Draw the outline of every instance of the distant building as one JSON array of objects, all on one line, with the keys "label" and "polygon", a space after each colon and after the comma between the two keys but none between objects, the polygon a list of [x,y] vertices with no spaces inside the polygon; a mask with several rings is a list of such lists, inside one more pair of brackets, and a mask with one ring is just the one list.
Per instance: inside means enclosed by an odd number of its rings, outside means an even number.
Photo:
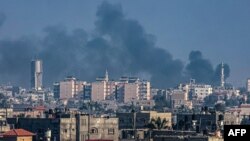
[{"label": "distant building", "polygon": [[233,96],[239,96],[240,94],[240,90],[236,89],[233,87],[231,88],[222,88],[224,89],[220,88],[215,88],[213,89],[213,93],[218,94],[216,95],[221,95],[225,96],[229,99]]},{"label": "distant building", "polygon": [[153,97],[157,95],[164,96],[165,99],[168,99],[167,90],[165,89],[161,89],[151,88],[150,93],[150,99],[151,99],[155,98]]},{"label": "distant building", "polygon": [[126,83],[124,86],[124,103],[126,103],[134,100],[138,100],[139,98],[139,87],[138,83]]},{"label": "distant building", "polygon": [[183,106],[185,106],[191,108],[192,108],[192,102],[188,100],[188,93],[182,90],[180,90],[176,89],[178,90],[173,90],[169,93],[172,93],[170,94],[171,108],[179,108]]},{"label": "distant building", "polygon": [[199,100],[203,101],[205,97],[206,97],[213,93],[213,90],[211,85],[196,85],[198,84],[192,86],[193,91],[193,95],[192,97],[198,100]]},{"label": "distant building", "polygon": [[55,99],[59,99],[60,97],[60,83],[59,82],[55,82],[54,84],[53,82],[53,89],[54,97]]},{"label": "distant building", "polygon": [[96,78],[96,82],[94,82],[92,83],[91,94],[91,100],[94,101],[112,100],[116,100],[117,96],[116,98],[117,82],[113,81],[110,81],[109,78],[108,73],[106,70],[105,77],[100,77]]},{"label": "distant building", "polygon": [[92,83],[91,94],[91,100],[94,101],[100,101],[105,100],[105,98],[107,94],[107,82],[105,81],[96,81],[98,82],[94,82]]},{"label": "distant building", "polygon": [[247,84],[246,89],[247,87],[247,92],[250,92],[250,78],[247,79]]},{"label": "distant building", "polygon": [[41,90],[36,90],[34,91],[33,89],[31,92],[30,90],[27,94],[28,97],[29,95],[29,99],[32,101],[42,102],[45,101],[45,91]]},{"label": "distant building", "polygon": [[83,95],[82,99],[87,100],[91,100],[91,93],[92,87],[91,83],[86,83],[84,86],[83,91]]},{"label": "distant building", "polygon": [[42,83],[43,79],[43,67],[42,60],[41,60],[35,59],[37,60],[32,60],[31,63],[31,88],[37,90],[41,90],[43,85]]},{"label": "distant building", "polygon": [[100,77],[95,80],[97,81],[92,83],[91,94],[91,100],[94,101],[113,100],[115,100],[119,102],[123,102],[125,103],[130,102],[134,100],[149,100],[151,99],[150,94],[150,82],[146,81],[142,81],[138,79],[140,78],[134,77],[121,77],[119,81],[110,81],[108,77],[107,71],[105,77]]},{"label": "distant building", "polygon": [[60,82],[60,99],[66,99],[73,98],[75,97],[83,94],[83,92],[84,84],[87,82],[79,81],[75,78],[73,77],[67,77],[66,79]]},{"label": "distant building", "polygon": [[7,132],[6,131],[3,135],[3,140],[6,141],[32,141],[32,138],[35,134],[31,132],[27,131],[23,129],[14,129],[12,130],[11,130]]},{"label": "distant building", "polygon": [[126,103],[130,102],[134,100],[149,100],[151,99],[150,94],[151,94],[150,89],[151,91],[151,86],[149,81],[139,80],[139,78],[133,77],[121,77],[120,80],[118,89],[117,96],[119,99],[119,101]]}]

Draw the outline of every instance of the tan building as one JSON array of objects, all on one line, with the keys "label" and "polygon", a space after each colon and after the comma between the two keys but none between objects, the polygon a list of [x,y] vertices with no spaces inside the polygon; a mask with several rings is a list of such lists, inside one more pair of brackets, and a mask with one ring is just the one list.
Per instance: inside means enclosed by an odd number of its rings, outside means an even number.
[{"label": "tan building", "polygon": [[188,97],[187,92],[186,92],[182,90],[173,90],[170,95],[171,107],[173,108],[177,108],[182,106],[186,106],[190,108],[192,107],[192,104],[189,100],[188,102]]},{"label": "tan building", "polygon": [[237,122],[240,123],[242,119],[246,116],[250,116],[250,104],[241,104],[240,106],[236,108],[237,107],[233,108],[231,108],[226,112],[228,112],[237,117],[238,121],[237,119]]},{"label": "tan building", "polygon": [[0,108],[0,119],[3,118],[12,117],[13,111],[13,109],[11,108]]},{"label": "tan building", "polygon": [[98,82],[94,82],[92,83],[91,94],[91,100],[94,101],[100,101],[105,100],[106,94],[107,96],[107,91],[106,86],[107,88],[107,82],[105,81],[96,81]]},{"label": "tan building", "polygon": [[124,103],[126,103],[134,100],[138,100],[139,98],[139,85],[136,83],[126,83],[124,86]]},{"label": "tan building", "polygon": [[109,78],[107,70],[105,76],[106,77],[102,77],[96,78],[96,82],[94,82],[92,83],[91,94],[91,100],[94,101],[112,100],[114,100],[116,99],[116,89],[118,82],[113,81],[109,81]]},{"label": "tan building", "polygon": [[150,100],[150,82],[146,81],[135,81],[137,82],[129,83],[125,83],[124,86],[124,103],[130,102],[134,100]]},{"label": "tan building", "polygon": [[78,94],[83,93],[84,84],[87,82],[77,81],[76,78],[72,77],[67,77],[63,82],[62,80],[59,84],[60,90],[60,99],[67,99],[72,98],[77,96]]},{"label": "tan building", "polygon": [[6,131],[3,135],[3,140],[6,141],[32,141],[32,138],[35,134],[32,133],[23,129],[15,129],[11,130],[7,132]]},{"label": "tan building", "polygon": [[140,81],[139,78],[133,77],[121,77],[119,81],[109,81],[108,75],[107,71],[105,77],[100,77],[95,80],[97,81],[92,83],[91,94],[91,100],[94,101],[113,100],[117,100],[117,101],[126,103],[135,100],[150,100],[150,82],[146,81]]},{"label": "tan building", "polygon": [[76,118],[72,115],[69,116],[71,117],[61,118],[60,119],[60,140],[63,141],[75,141],[76,139]]},{"label": "tan building", "polygon": [[[136,127],[136,129],[141,129],[146,128],[146,126],[150,121],[152,118],[157,119],[159,116],[162,120],[163,119],[165,118],[167,121],[167,126],[171,127],[172,125],[172,113],[168,112],[164,112],[150,111],[140,111],[142,112],[130,113],[117,113],[117,117],[119,118],[119,129],[133,129],[133,123],[134,123]],[[133,121],[135,117],[136,121],[135,123]]]},{"label": "tan building", "polygon": [[151,86],[149,81],[141,81],[143,82],[139,82],[139,100],[149,100],[152,98],[150,97],[151,91],[150,93],[151,87],[150,89]]},{"label": "tan building", "polygon": [[240,120],[238,116],[233,114],[234,113],[227,112],[225,113],[224,114],[224,125],[239,125],[240,124]]},{"label": "tan building", "polygon": [[108,117],[95,117],[87,115],[78,115],[77,118],[77,125],[80,125],[78,126],[77,127],[77,134],[76,141],[99,140],[107,140],[118,141],[119,132],[118,127],[118,118]]}]

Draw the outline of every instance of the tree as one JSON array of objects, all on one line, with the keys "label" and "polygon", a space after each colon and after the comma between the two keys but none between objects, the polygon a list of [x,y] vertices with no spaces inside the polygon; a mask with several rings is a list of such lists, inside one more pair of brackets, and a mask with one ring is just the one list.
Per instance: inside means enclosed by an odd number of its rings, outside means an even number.
[{"label": "tree", "polygon": [[152,118],[147,126],[148,128],[152,129],[156,129],[160,130],[162,129],[166,129],[170,126],[167,125],[169,121],[168,120],[167,121],[165,117],[163,120],[159,117],[156,119]]}]

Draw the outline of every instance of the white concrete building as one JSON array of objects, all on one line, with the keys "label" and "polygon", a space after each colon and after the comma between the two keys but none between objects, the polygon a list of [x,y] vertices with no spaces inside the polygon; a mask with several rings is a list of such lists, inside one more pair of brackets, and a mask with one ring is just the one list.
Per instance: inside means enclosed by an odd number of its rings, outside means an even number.
[{"label": "white concrete building", "polygon": [[193,95],[194,93],[193,97],[194,97],[198,100],[205,100],[203,99],[213,93],[213,89],[211,85],[197,85],[197,84],[193,86],[193,93],[194,91]]}]

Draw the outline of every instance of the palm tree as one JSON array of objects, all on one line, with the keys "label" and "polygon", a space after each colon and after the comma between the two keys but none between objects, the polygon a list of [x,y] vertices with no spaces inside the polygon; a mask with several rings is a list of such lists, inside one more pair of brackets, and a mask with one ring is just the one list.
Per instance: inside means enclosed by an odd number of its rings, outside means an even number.
[{"label": "palm tree", "polygon": [[153,129],[159,129],[157,130],[166,129],[169,127],[167,124],[169,121],[165,119],[167,118],[165,118],[163,120],[159,117],[156,119],[152,118],[147,126],[148,128]]}]

